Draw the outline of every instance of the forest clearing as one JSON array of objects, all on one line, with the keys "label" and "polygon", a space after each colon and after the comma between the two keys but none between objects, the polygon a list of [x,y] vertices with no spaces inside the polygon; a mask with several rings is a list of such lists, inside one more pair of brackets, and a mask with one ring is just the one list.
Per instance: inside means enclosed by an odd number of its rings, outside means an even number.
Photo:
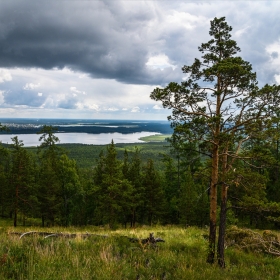
[{"label": "forest clearing", "polygon": [[[223,270],[217,265],[205,264],[208,243],[207,239],[208,229],[200,229],[196,227],[156,226],[151,227],[145,226],[133,229],[123,229],[111,230],[105,227],[88,227],[78,228],[74,227],[64,228],[58,227],[46,229],[35,227],[22,227],[14,228],[6,225],[13,221],[2,220],[1,224],[6,224],[1,227],[0,264],[0,279],[83,279],[114,280],[151,279],[207,279],[211,280],[228,279],[279,279],[280,269],[280,262],[278,258],[262,251],[257,252],[252,248],[242,248],[236,244],[226,248],[226,257],[227,267]],[[59,237],[53,237],[45,238],[46,235],[32,234],[26,235],[21,238],[19,234],[12,234],[16,232],[30,232],[28,231],[65,233],[72,234],[78,234],[75,238]],[[152,231],[156,237],[162,238],[166,242],[160,242],[155,246],[138,242],[132,242],[126,237],[137,238],[146,238]],[[88,238],[79,237],[79,234],[90,234]]]}]

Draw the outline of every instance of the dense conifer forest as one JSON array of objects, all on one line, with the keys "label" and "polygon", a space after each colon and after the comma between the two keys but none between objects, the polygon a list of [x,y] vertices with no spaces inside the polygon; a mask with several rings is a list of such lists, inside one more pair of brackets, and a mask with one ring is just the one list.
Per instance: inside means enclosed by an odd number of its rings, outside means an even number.
[{"label": "dense conifer forest", "polygon": [[[1,145],[1,216],[13,218],[14,226],[32,224],[44,226],[60,225],[64,226],[77,225],[108,225],[112,228],[119,226],[129,227],[146,224],[198,224],[202,226],[207,224],[208,216],[207,203],[208,199],[207,186],[202,187],[202,181],[193,189],[195,179],[191,173],[195,172],[185,163],[183,158],[170,156],[170,142],[154,142],[142,144],[114,144],[97,146],[91,145],[68,144],[62,145],[58,144],[59,138],[55,135],[56,129],[51,126],[44,126],[40,134],[41,146],[25,148],[23,142],[17,137],[13,137],[13,145]],[[188,180],[190,184],[181,184],[182,180]],[[188,193],[193,195],[193,200],[188,197]],[[191,203],[185,204],[185,199]]]},{"label": "dense conifer forest", "polygon": [[[25,148],[19,137],[13,137],[13,145],[1,145],[1,151],[0,173],[1,179],[1,216],[13,218],[14,226],[21,225],[61,226],[108,225],[112,228],[121,227],[133,227],[142,225],[171,224],[205,227],[209,222],[209,180],[208,171],[209,161],[203,154],[199,156],[193,150],[192,144],[173,142],[175,135],[165,142],[154,142],[142,144],[114,144],[97,146],[91,145],[60,145],[53,126],[45,126],[38,136],[41,140],[41,145],[36,148]],[[279,225],[280,199],[278,157],[277,141],[273,143],[265,143],[266,158],[271,164],[266,167],[256,168],[252,167],[241,172],[239,181],[234,182],[235,187],[229,190],[228,224],[235,224],[255,228],[272,228],[277,229]]]}]

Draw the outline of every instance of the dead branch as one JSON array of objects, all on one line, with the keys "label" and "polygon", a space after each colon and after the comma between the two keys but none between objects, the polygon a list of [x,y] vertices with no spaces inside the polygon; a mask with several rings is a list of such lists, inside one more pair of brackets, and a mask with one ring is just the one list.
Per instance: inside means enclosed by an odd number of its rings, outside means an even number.
[{"label": "dead branch", "polygon": [[276,256],[280,256],[280,243],[276,234],[269,230],[266,230],[261,234],[248,229],[240,229],[234,226],[227,230],[226,237],[226,247],[233,246],[237,247],[244,250],[255,252],[261,252],[269,254]]},{"label": "dead branch", "polygon": [[155,238],[153,234],[154,233],[150,233],[149,237],[144,239],[133,238],[129,238],[128,236],[130,242],[134,242],[133,243],[137,242],[141,242],[141,244],[156,244],[158,242],[166,242],[163,239],[159,238]]}]

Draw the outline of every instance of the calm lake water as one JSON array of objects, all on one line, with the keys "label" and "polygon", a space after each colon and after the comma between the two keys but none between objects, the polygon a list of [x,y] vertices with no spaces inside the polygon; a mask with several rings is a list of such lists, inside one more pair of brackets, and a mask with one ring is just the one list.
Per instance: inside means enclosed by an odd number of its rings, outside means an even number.
[{"label": "calm lake water", "polygon": [[[138,139],[146,136],[157,135],[161,133],[153,132],[137,132],[135,133],[124,134],[120,133],[102,133],[98,134],[80,133],[58,133],[54,134],[60,139],[60,144],[71,143],[89,144],[98,145],[104,145],[109,144],[113,140],[115,144],[120,143],[141,143],[145,142]],[[0,142],[5,143],[12,144],[11,138],[17,136],[19,140],[22,140],[25,147],[36,146],[40,145],[39,139],[40,135],[36,134],[21,134],[17,135],[13,134],[0,134]]]}]

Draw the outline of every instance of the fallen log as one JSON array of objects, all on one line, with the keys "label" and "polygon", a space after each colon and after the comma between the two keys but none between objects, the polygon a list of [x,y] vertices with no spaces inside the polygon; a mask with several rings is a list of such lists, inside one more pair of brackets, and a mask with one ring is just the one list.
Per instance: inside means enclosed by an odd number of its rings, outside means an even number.
[{"label": "fallen log", "polygon": [[105,238],[109,236],[107,235],[102,235],[86,233],[87,234],[75,234],[59,233],[49,233],[48,235],[44,237],[45,239],[51,237],[55,237],[72,238],[80,237],[82,238],[86,238],[94,236],[100,237],[104,237]]},{"label": "fallen log", "polygon": [[[17,232],[12,232],[8,233],[11,234],[20,235],[19,239],[21,239],[26,236],[33,235],[34,235],[44,236],[45,240],[47,238],[55,237],[70,238],[75,238],[80,237],[80,238],[99,237],[106,238],[110,236],[106,235],[102,235],[87,233],[83,234],[69,233],[65,233],[59,232],[61,233],[47,232],[34,231],[31,231],[27,232],[23,232],[25,233]],[[131,237],[125,236],[117,236],[119,237],[123,237],[128,238],[129,241],[133,243],[140,243],[144,245],[151,244],[155,245],[156,243],[160,242],[164,242],[166,241],[161,238],[156,238],[153,233],[150,233],[148,238],[143,238],[145,239]]]},{"label": "fallen log", "polygon": [[40,235],[42,236],[50,234],[49,232],[44,232],[34,231],[30,231],[28,232],[23,232],[25,233],[19,232],[10,232],[7,234],[15,235],[19,235],[21,239],[21,235],[22,236],[33,234]]}]

